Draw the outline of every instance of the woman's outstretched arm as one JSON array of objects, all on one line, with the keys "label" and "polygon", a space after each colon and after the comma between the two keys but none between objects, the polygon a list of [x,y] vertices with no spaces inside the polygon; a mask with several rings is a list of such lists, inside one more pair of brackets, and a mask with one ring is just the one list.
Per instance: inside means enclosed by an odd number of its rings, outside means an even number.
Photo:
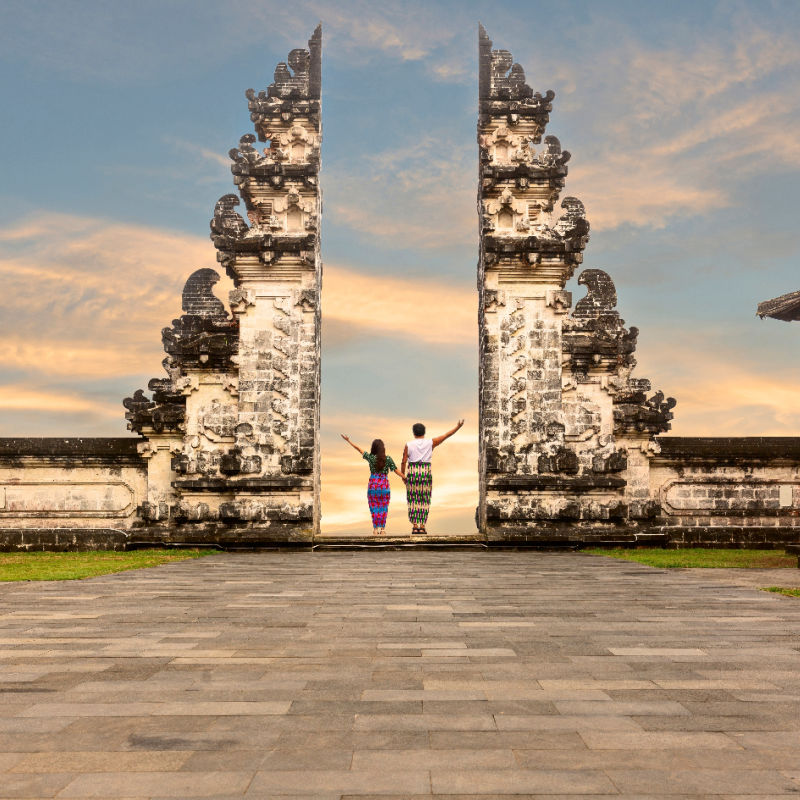
[{"label": "woman's outstretched arm", "polygon": [[348,436],[344,434],[341,434],[342,438],[362,455],[365,451],[360,448],[350,440]]},{"label": "woman's outstretched arm", "polygon": [[406,475],[401,471],[396,468],[395,467],[394,472],[394,473],[398,475],[404,483],[404,485],[407,481]]},{"label": "woman's outstretched arm", "polygon": [[458,431],[464,424],[464,419],[458,421],[458,422],[454,428],[441,436],[435,437],[432,440],[432,447],[435,448]]}]

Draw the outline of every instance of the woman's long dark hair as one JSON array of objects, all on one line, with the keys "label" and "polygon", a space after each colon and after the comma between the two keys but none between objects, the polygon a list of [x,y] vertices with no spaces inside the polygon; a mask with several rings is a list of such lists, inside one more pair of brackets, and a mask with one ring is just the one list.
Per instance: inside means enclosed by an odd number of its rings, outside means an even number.
[{"label": "woman's long dark hair", "polygon": [[381,473],[384,469],[386,464],[386,458],[384,442],[381,439],[377,439],[372,442],[371,450],[371,454],[377,456],[376,461],[376,471]]}]

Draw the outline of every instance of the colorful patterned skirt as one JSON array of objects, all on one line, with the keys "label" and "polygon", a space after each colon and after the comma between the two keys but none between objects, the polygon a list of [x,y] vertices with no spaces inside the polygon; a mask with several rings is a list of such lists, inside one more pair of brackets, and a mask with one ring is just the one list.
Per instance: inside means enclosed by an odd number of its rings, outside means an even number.
[{"label": "colorful patterned skirt", "polygon": [[371,473],[369,480],[367,494],[369,509],[372,516],[373,527],[385,527],[390,499],[390,488],[388,475],[383,473]]},{"label": "colorful patterned skirt", "polygon": [[432,492],[431,462],[408,463],[407,474],[407,482],[406,486],[407,492],[408,517],[413,527],[424,527],[428,517]]}]

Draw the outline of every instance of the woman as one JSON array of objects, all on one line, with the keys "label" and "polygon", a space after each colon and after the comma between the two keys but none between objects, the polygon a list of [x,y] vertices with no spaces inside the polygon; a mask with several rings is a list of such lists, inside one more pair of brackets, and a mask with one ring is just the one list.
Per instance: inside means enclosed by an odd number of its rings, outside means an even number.
[{"label": "woman", "polygon": [[373,523],[373,535],[384,534],[390,499],[390,487],[388,477],[390,471],[398,475],[405,483],[406,479],[405,475],[400,470],[399,472],[392,458],[386,455],[383,441],[379,439],[373,441],[370,453],[364,451],[352,442],[347,435],[341,434],[342,438],[358,451],[369,464],[370,472],[367,494],[368,503]]},{"label": "woman", "polygon": [[421,423],[413,424],[412,429],[415,438],[406,444],[403,455],[401,470],[405,475],[408,466],[406,485],[407,489],[408,516],[412,526],[412,534],[427,534],[426,525],[429,512],[432,490],[431,458],[433,450],[462,427],[465,422],[462,418],[453,429],[438,437],[425,438],[426,427]]}]

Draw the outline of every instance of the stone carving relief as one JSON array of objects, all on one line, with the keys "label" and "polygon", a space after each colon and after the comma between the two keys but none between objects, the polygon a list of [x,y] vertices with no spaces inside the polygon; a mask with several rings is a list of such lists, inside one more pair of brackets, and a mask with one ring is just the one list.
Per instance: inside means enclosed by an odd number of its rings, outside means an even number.
[{"label": "stone carving relief", "polygon": [[[480,303],[482,464],[479,524],[488,531],[525,526],[526,522],[616,524],[628,518],[631,498],[641,510],[649,501],[638,473],[647,462],[643,441],[668,427],[674,400],[649,394],[649,382],[631,378],[638,330],[626,328],[616,309],[616,292],[611,276],[599,269],[584,270],[577,283],[588,291],[569,315],[572,297],[563,287],[581,261],[590,235],[583,202],[572,196],[563,197],[556,212],[570,157],[554,135],[543,136],[555,94],[535,94],[527,84],[524,72],[507,50],[495,50],[483,27],[479,33],[480,68],[478,142],[479,146],[481,242],[479,273]],[[637,490],[627,497],[629,479]]]}]

